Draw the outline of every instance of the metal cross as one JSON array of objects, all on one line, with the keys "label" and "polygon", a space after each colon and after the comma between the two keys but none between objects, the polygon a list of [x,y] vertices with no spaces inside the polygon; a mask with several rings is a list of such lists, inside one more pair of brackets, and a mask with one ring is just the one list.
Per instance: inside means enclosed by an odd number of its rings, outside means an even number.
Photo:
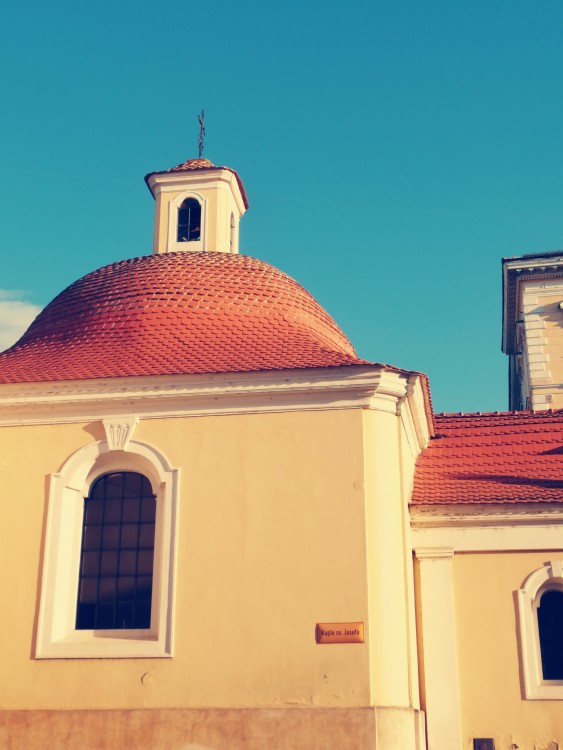
[{"label": "metal cross", "polygon": [[205,129],[204,120],[204,111],[202,108],[201,114],[198,115],[198,120],[200,127],[200,131],[198,139],[198,144],[199,158],[201,159],[203,154],[204,144]]}]

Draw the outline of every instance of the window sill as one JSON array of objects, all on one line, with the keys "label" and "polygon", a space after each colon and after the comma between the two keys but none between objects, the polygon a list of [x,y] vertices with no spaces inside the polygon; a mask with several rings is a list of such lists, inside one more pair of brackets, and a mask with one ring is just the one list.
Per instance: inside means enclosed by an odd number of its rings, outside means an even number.
[{"label": "window sill", "polygon": [[114,630],[100,631],[90,631],[83,630],[70,633],[66,638],[41,645],[36,654],[36,659],[65,658],[169,658],[173,655],[165,649],[160,641],[148,631],[118,631]]}]

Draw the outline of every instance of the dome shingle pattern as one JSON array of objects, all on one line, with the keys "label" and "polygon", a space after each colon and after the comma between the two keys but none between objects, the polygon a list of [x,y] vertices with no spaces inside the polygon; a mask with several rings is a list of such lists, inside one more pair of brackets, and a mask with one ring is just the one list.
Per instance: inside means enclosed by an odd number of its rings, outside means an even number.
[{"label": "dome shingle pattern", "polygon": [[254,371],[364,364],[335,322],[307,291],[291,278],[274,267],[248,256],[213,253],[176,252],[171,254],[143,256],[112,264],[87,275],[67,288],[44,309],[17,343],[0,355],[0,383],[37,382],[133,376]]}]

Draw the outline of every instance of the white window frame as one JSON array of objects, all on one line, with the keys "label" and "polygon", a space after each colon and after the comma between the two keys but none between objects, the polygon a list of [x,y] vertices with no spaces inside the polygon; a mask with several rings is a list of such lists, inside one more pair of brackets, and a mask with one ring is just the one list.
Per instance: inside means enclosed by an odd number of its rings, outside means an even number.
[{"label": "white window frame", "polygon": [[[172,468],[164,456],[150,445],[127,439],[121,441],[122,447],[112,439],[111,426],[114,433],[119,432],[120,424],[114,421],[105,427],[108,439],[81,448],[66,461],[60,472],[51,475],[50,480],[47,521],[36,648],[36,658],[102,658],[169,657],[173,655],[173,629],[174,579],[179,483],[179,470]],[[91,486],[101,475],[114,471],[132,471],[140,473],[149,479],[156,497],[156,512],[151,625],[148,629],[114,630],[79,630],[75,628],[82,533],[84,498],[88,496]]]},{"label": "white window frame", "polygon": [[549,590],[556,590],[563,591],[563,560],[551,561],[529,575],[524,582],[523,587],[517,591],[518,601],[519,631],[522,669],[524,681],[524,691],[526,699],[563,699],[563,680],[543,680],[537,611],[542,595]]},{"label": "white window frame", "polygon": [[[169,203],[168,238],[168,248],[172,251],[190,251],[201,252],[206,250],[206,236],[207,220],[206,201],[200,193],[188,190],[180,193]],[[179,242],[177,238],[179,210],[184,200],[190,198],[197,200],[201,207],[201,223],[200,240],[187,242]]]}]

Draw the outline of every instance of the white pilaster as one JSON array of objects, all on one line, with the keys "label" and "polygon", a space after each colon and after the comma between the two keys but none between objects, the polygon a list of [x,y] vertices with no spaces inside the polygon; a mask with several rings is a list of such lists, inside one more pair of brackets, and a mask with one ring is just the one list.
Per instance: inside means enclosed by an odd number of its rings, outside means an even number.
[{"label": "white pilaster", "polygon": [[416,548],[415,552],[419,565],[422,631],[424,662],[424,689],[425,695],[428,750],[461,750],[461,744],[453,602],[451,567],[453,552],[453,548]]}]

